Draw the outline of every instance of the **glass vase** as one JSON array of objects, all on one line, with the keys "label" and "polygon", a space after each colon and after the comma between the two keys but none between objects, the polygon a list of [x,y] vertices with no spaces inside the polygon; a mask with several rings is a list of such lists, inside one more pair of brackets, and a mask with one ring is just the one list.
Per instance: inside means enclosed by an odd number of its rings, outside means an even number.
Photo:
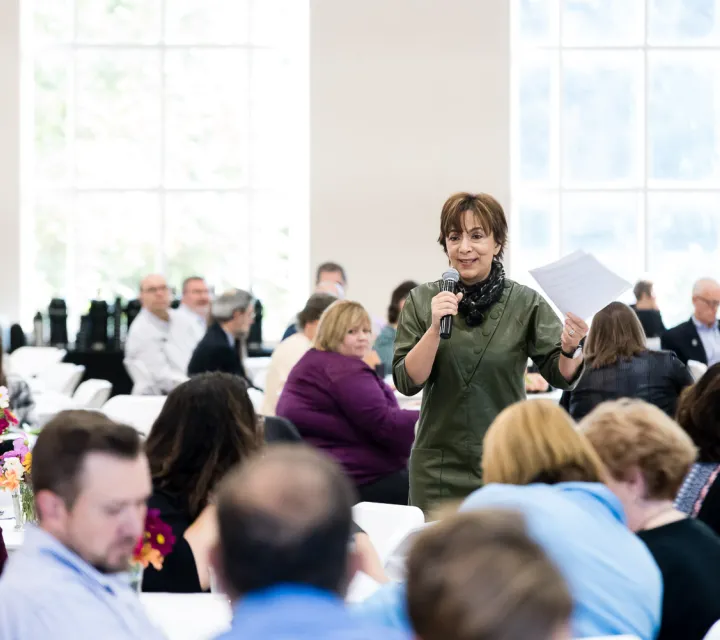
[{"label": "glass vase", "polygon": [[37,522],[34,499],[34,493],[31,485],[26,482],[22,482],[20,486],[20,492],[21,506],[24,524]]},{"label": "glass vase", "polygon": [[129,579],[129,587],[139,595],[142,590],[142,583],[144,568],[140,562],[132,562],[128,573]]},{"label": "glass vase", "polygon": [[11,492],[13,510],[13,514],[15,519],[15,525],[14,530],[17,532],[24,530],[24,516],[22,506],[21,488],[17,488]]}]

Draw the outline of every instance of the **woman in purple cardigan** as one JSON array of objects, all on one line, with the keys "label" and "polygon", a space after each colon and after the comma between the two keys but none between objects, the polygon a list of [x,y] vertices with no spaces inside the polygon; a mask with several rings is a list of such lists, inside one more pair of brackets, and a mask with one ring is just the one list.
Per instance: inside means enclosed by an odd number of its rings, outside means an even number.
[{"label": "woman in purple cardigan", "polygon": [[371,321],[367,311],[357,302],[337,301],[323,313],[313,346],[293,368],[284,387],[277,405],[277,415],[288,419],[295,424],[304,440],[334,457],[344,468],[357,487],[361,501],[408,504],[408,481],[407,464],[419,412],[400,409],[393,392],[363,360],[370,347]]}]

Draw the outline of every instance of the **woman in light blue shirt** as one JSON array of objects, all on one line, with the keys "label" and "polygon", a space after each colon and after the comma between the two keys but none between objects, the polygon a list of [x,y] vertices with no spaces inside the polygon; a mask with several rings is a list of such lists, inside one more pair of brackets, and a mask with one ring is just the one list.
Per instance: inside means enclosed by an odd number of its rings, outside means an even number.
[{"label": "woman in light blue shirt", "polygon": [[387,315],[388,323],[380,332],[375,341],[373,348],[378,355],[383,366],[385,375],[389,375],[392,371],[392,363],[394,352],[394,344],[399,318],[406,299],[410,293],[418,284],[413,281],[405,281],[395,288],[391,296],[391,300]]}]

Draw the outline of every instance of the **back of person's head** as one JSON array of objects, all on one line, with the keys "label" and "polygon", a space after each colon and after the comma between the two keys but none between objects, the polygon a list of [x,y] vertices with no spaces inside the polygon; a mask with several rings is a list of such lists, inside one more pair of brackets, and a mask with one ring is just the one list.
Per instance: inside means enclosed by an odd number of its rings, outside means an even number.
[{"label": "back of person's head", "polygon": [[585,436],[578,432],[572,419],[560,406],[549,400],[527,400],[509,406],[496,417],[485,436],[483,444],[482,463],[483,482],[488,483],[500,483],[522,485],[538,482],[550,484],[573,481],[592,482],[601,482],[604,476],[603,465]]},{"label": "back of person's head", "polygon": [[211,315],[213,320],[220,323],[224,323],[233,320],[236,312],[245,313],[250,308],[253,303],[253,297],[249,292],[239,289],[235,289],[224,293],[216,298],[211,304]]},{"label": "back of person's head", "polygon": [[698,449],[698,462],[720,463],[720,362],[711,366],[697,382],[683,391],[679,400],[676,413],[676,419],[679,424],[691,438]]},{"label": "back of person's head", "polygon": [[264,440],[261,427],[243,379],[230,374],[214,372],[198,375],[178,386],[170,393],[148,436],[146,447],[154,486],[187,499],[191,516],[195,517],[206,505],[210,494],[232,467],[262,448]]},{"label": "back of person's head", "polygon": [[150,478],[140,436],[134,428],[114,422],[100,412],[74,410],[61,412],[46,424],[39,436],[32,452],[31,482],[35,493],[36,508],[40,525],[85,560],[103,572],[126,570],[136,543],[143,531],[146,505],[150,492]]},{"label": "back of person's head", "polygon": [[689,436],[670,418],[658,408],[643,401],[624,399],[601,404],[581,421],[580,428],[594,447],[613,479],[626,483],[637,470],[641,473],[646,486],[647,500],[673,500],[696,457],[696,450]]},{"label": "back of person's head", "polygon": [[297,326],[301,331],[308,325],[319,320],[326,309],[335,302],[337,301],[337,297],[327,293],[315,293],[308,299],[304,308],[297,316]]},{"label": "back of person's head", "polygon": [[627,359],[646,351],[646,337],[641,324],[635,312],[625,304],[618,302],[612,302],[597,313],[593,318],[584,349],[584,354],[587,366],[591,368],[598,368],[614,364],[621,359]]},{"label": "back of person's head", "polygon": [[329,306],[322,315],[314,341],[314,346],[316,350],[337,352],[349,331],[354,330],[361,330],[370,331],[372,327],[370,316],[360,303],[347,300],[339,300]]},{"label": "back of person's head", "polygon": [[637,301],[639,301],[645,297],[651,298],[653,295],[653,283],[649,281],[645,280],[639,280],[635,285],[633,289],[633,293]]},{"label": "back of person's head", "polygon": [[316,285],[323,281],[324,277],[328,274],[337,274],[343,287],[347,284],[347,279],[345,270],[341,265],[335,262],[328,261],[319,265],[316,271]]},{"label": "back of person's head", "polygon": [[522,515],[511,511],[484,510],[453,516],[421,532],[412,546],[408,559],[407,590],[408,612],[417,637],[422,640],[550,640],[566,636],[573,604],[567,585],[558,570],[538,545],[529,538]]},{"label": "back of person's head", "polygon": [[223,481],[218,497],[219,547],[214,560],[221,581],[231,597],[237,597],[282,584],[303,585],[343,595],[348,583],[352,506],[355,502],[354,489],[340,467],[324,454],[302,445],[276,445],[268,448],[264,455],[255,457],[241,466]]},{"label": "back of person's head", "polygon": [[408,280],[403,282],[399,286],[395,288],[391,295],[391,301],[388,310],[387,318],[389,323],[393,325],[398,322],[403,303],[413,289],[415,289],[418,285],[416,282]]}]

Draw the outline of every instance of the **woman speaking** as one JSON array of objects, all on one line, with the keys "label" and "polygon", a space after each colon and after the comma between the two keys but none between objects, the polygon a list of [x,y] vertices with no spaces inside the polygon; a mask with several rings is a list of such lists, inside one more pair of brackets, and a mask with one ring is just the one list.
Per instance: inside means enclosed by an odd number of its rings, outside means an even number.
[{"label": "woman speaking", "polygon": [[[397,330],[393,367],[395,385],[404,395],[413,395],[424,389],[419,426],[410,461],[410,503],[426,511],[442,500],[463,498],[482,485],[481,461],[483,437],[496,416],[507,406],[525,398],[524,376],[528,357],[532,359],[545,379],[553,386],[562,389],[572,388],[580,376],[583,366],[582,354],[577,354],[578,347],[588,328],[583,320],[569,313],[563,326],[544,298],[534,290],[507,279],[501,262],[507,241],[507,221],[501,205],[489,194],[458,193],[449,198],[442,208],[439,242],[460,277],[456,294],[441,291],[439,282],[425,284],[414,289],[406,300]],[[450,339],[440,339],[440,320],[447,315],[455,316]]]}]

